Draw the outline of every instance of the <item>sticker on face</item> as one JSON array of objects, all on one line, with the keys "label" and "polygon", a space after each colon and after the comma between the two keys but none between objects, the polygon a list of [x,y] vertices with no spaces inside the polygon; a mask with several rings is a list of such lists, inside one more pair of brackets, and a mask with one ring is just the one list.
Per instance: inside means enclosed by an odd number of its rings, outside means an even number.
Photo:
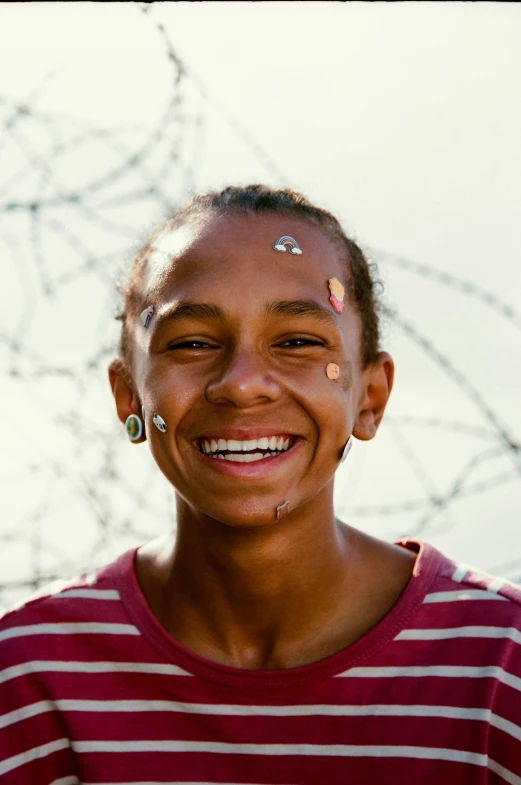
[{"label": "sticker on face", "polygon": [[139,317],[144,327],[147,328],[149,325],[154,312],[154,306],[149,306],[142,311]]},{"label": "sticker on face", "polygon": [[330,293],[330,300],[336,312],[341,313],[344,307],[344,302],[343,302],[345,291],[344,287],[336,277],[332,277],[328,282]]},{"label": "sticker on face", "polygon": [[160,432],[165,433],[167,430],[167,426],[165,422],[161,416],[159,414],[155,413],[152,418],[153,422],[156,427]]},{"label": "sticker on face", "polygon": [[289,513],[290,509],[290,505],[289,501],[285,501],[285,502],[277,506],[276,511],[276,519],[279,520]]},{"label": "sticker on face", "polygon": [[326,372],[327,376],[330,380],[334,380],[338,379],[340,372],[339,366],[334,363],[329,363],[326,368]]},{"label": "sticker on face", "polygon": [[350,436],[346,444],[342,453],[341,462],[344,463],[352,447],[352,445],[353,441],[351,436]]},{"label": "sticker on face", "polygon": [[280,252],[286,252],[288,248],[292,254],[297,255],[301,255],[302,251],[299,246],[295,239],[289,236],[282,236],[277,239],[273,247],[276,250]]}]

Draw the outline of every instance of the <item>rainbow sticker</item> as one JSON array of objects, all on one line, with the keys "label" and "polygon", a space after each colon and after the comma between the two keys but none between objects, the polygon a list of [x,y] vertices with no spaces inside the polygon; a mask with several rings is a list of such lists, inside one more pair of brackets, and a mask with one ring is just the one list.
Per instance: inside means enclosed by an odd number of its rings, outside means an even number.
[{"label": "rainbow sticker", "polygon": [[302,251],[299,246],[295,239],[289,236],[281,236],[276,242],[273,247],[276,250],[280,252],[286,252],[288,246],[291,253],[297,255],[301,255]]},{"label": "rainbow sticker", "polygon": [[345,292],[344,286],[341,283],[336,277],[328,280],[329,289],[331,294],[329,299],[333,306],[336,312],[341,313],[344,307],[344,303],[343,300]]}]

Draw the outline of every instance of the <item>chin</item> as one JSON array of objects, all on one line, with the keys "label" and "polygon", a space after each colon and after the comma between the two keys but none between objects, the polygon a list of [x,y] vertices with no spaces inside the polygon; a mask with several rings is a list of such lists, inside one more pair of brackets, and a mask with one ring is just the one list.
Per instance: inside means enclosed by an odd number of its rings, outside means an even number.
[{"label": "chin", "polygon": [[230,499],[229,504],[224,509],[222,505],[214,505],[210,504],[201,506],[199,501],[196,514],[201,514],[231,529],[250,530],[267,528],[279,523],[276,513],[277,506],[281,504],[281,501],[265,502],[243,499],[239,501]]}]

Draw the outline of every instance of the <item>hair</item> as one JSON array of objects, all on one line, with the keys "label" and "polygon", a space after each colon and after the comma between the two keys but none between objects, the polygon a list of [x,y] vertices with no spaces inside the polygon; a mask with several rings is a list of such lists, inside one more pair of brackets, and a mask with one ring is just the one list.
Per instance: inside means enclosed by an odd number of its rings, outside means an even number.
[{"label": "hair", "polygon": [[120,345],[120,356],[126,371],[129,367],[130,349],[130,325],[143,301],[142,277],[156,241],[160,236],[183,225],[194,217],[213,211],[223,214],[255,215],[260,214],[288,214],[310,222],[323,229],[345,254],[347,270],[347,291],[350,300],[359,313],[362,328],[361,351],[362,366],[366,367],[376,361],[380,348],[380,314],[383,309],[380,299],[382,284],[376,277],[377,269],[375,263],[369,263],[360,247],[345,234],[337,218],[327,210],[315,206],[301,194],[290,189],[277,190],[264,185],[257,184],[246,186],[230,186],[225,189],[195,196],[186,206],[173,212],[138,250],[131,262],[130,270],[126,284],[118,288],[123,300],[122,310],[116,318],[122,321]]}]

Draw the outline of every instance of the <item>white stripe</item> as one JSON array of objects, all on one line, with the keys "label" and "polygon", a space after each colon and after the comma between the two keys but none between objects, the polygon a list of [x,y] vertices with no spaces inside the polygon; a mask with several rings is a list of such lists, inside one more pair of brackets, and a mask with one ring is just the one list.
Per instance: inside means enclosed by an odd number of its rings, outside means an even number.
[{"label": "white stripe", "polygon": [[56,709],[56,704],[51,701],[44,700],[39,702],[27,705],[19,709],[14,710],[0,716],[0,728],[4,728],[15,723],[38,715],[44,713],[52,711]]},{"label": "white stripe", "polygon": [[459,563],[458,567],[454,572],[451,577],[452,581],[456,582],[461,583],[466,575],[472,568],[468,565],[463,563]]},{"label": "white stripe", "polygon": [[56,707],[62,711],[123,712],[139,712],[160,711],[204,715],[254,717],[262,716],[277,717],[330,716],[400,716],[446,717],[489,721],[491,714],[490,709],[470,708],[462,708],[447,706],[375,704],[362,705],[300,704],[296,705],[202,704],[167,701],[125,700],[97,701],[64,699],[56,701]]},{"label": "white stripe", "polygon": [[497,594],[489,593],[485,590],[457,590],[455,591],[436,592],[426,595],[423,601],[424,603],[450,602],[464,600],[497,600],[509,602],[507,598]]},{"label": "white stripe", "polygon": [[55,701],[41,701],[10,712],[0,717],[0,727],[49,711],[116,712],[166,712],[205,715],[256,717],[260,716],[281,717],[325,716],[429,716],[468,719],[489,720],[491,710],[476,708],[462,708],[446,706],[374,704],[366,705],[350,705],[312,704],[296,705],[202,704],[167,701],[125,700],[90,700],[60,699]]},{"label": "white stripe", "polygon": [[370,716],[433,717],[484,721],[521,741],[521,728],[508,720],[494,714],[488,708],[470,708],[447,706],[388,704],[351,705],[310,704],[268,706],[264,705],[200,704],[168,701],[124,700],[86,700],[63,699],[54,701],[41,701],[10,712],[0,716],[0,728],[43,713],[56,710],[63,712],[71,711],[86,712],[118,713],[167,712],[203,715],[252,717],[267,716],[271,717],[334,716]]},{"label": "white stripe", "polygon": [[[193,742],[141,742],[93,742],[71,742],[72,749],[76,752],[119,752],[123,751],[206,752],[238,754],[341,756],[348,757],[400,757],[463,762],[483,766],[488,765],[489,769],[512,785],[521,785],[521,778],[511,772],[485,755],[457,750],[404,746],[384,746],[370,745],[364,746],[342,745],[279,745],[234,744]],[[0,763],[0,775],[13,770],[27,763],[44,757],[69,746],[69,739],[59,739],[12,757]],[[75,785],[79,781],[74,777],[66,777],[52,782],[51,785]],[[131,785],[157,785],[151,783],[134,783]],[[210,783],[199,783],[199,785],[214,785]]]},{"label": "white stripe", "polygon": [[488,768],[499,776],[511,785],[521,785],[521,778],[512,772],[508,770],[494,760],[489,759]]},{"label": "white stripe", "polygon": [[0,641],[12,638],[26,636],[48,634],[95,634],[130,635],[140,635],[139,631],[134,625],[111,623],[87,622],[74,622],[72,623],[45,623],[30,625],[18,626],[7,629],[0,633]]},{"label": "white stripe", "polygon": [[44,661],[31,661],[7,668],[0,672],[0,683],[28,674],[46,672],[93,673],[118,673],[116,672],[158,674],[172,676],[193,676],[191,674],[174,665],[158,663],[146,663],[99,661],[90,662],[72,661]]},{"label": "white stripe", "polygon": [[489,580],[490,582],[484,591],[490,592],[492,594],[496,593],[508,583],[507,579],[497,576],[493,576],[486,572],[477,570],[464,563],[459,563],[457,568],[452,575],[451,578],[454,582],[462,583],[468,572],[473,572],[482,580]]},{"label": "white stripe", "polygon": [[393,640],[433,640],[463,638],[476,638],[487,639],[491,638],[504,639],[509,639],[517,643],[521,643],[521,631],[511,627],[507,628],[488,626],[481,626],[475,625],[450,628],[432,629],[410,629],[402,630]]},{"label": "white stripe", "polygon": [[13,770],[25,764],[47,756],[57,751],[70,747],[70,740],[63,738],[31,749],[0,762],[0,775]]},{"label": "white stripe", "polygon": [[487,766],[487,755],[466,751],[432,747],[422,747],[403,745],[356,745],[328,744],[324,745],[312,744],[272,744],[205,742],[158,740],[134,740],[130,741],[71,741],[73,751],[77,753],[93,752],[188,752],[234,754],[265,755],[340,757],[399,757],[443,760],[469,763],[481,766]]},{"label": "white stripe", "polygon": [[74,775],[53,780],[49,785],[81,785],[79,779]]},{"label": "white stripe", "polygon": [[521,728],[510,721],[496,715],[491,714],[490,719],[490,724],[493,726],[519,740],[521,740]]},{"label": "white stripe", "polygon": [[336,678],[375,678],[420,677],[477,678],[493,678],[521,692],[521,678],[508,673],[498,666],[485,666],[481,667],[465,666],[452,666],[434,665],[432,666],[408,666],[402,667],[398,666],[380,667],[353,667],[337,675]]},{"label": "white stripe", "polygon": [[499,591],[506,583],[505,579],[497,577],[495,577],[487,587],[487,591],[494,593]]},{"label": "white stripe", "polygon": [[84,588],[76,588],[78,589],[73,589],[61,591],[58,595],[53,595],[53,599],[68,598],[72,597],[75,598],[86,598],[104,600],[119,600],[120,598],[119,592],[115,590],[100,590]]}]

